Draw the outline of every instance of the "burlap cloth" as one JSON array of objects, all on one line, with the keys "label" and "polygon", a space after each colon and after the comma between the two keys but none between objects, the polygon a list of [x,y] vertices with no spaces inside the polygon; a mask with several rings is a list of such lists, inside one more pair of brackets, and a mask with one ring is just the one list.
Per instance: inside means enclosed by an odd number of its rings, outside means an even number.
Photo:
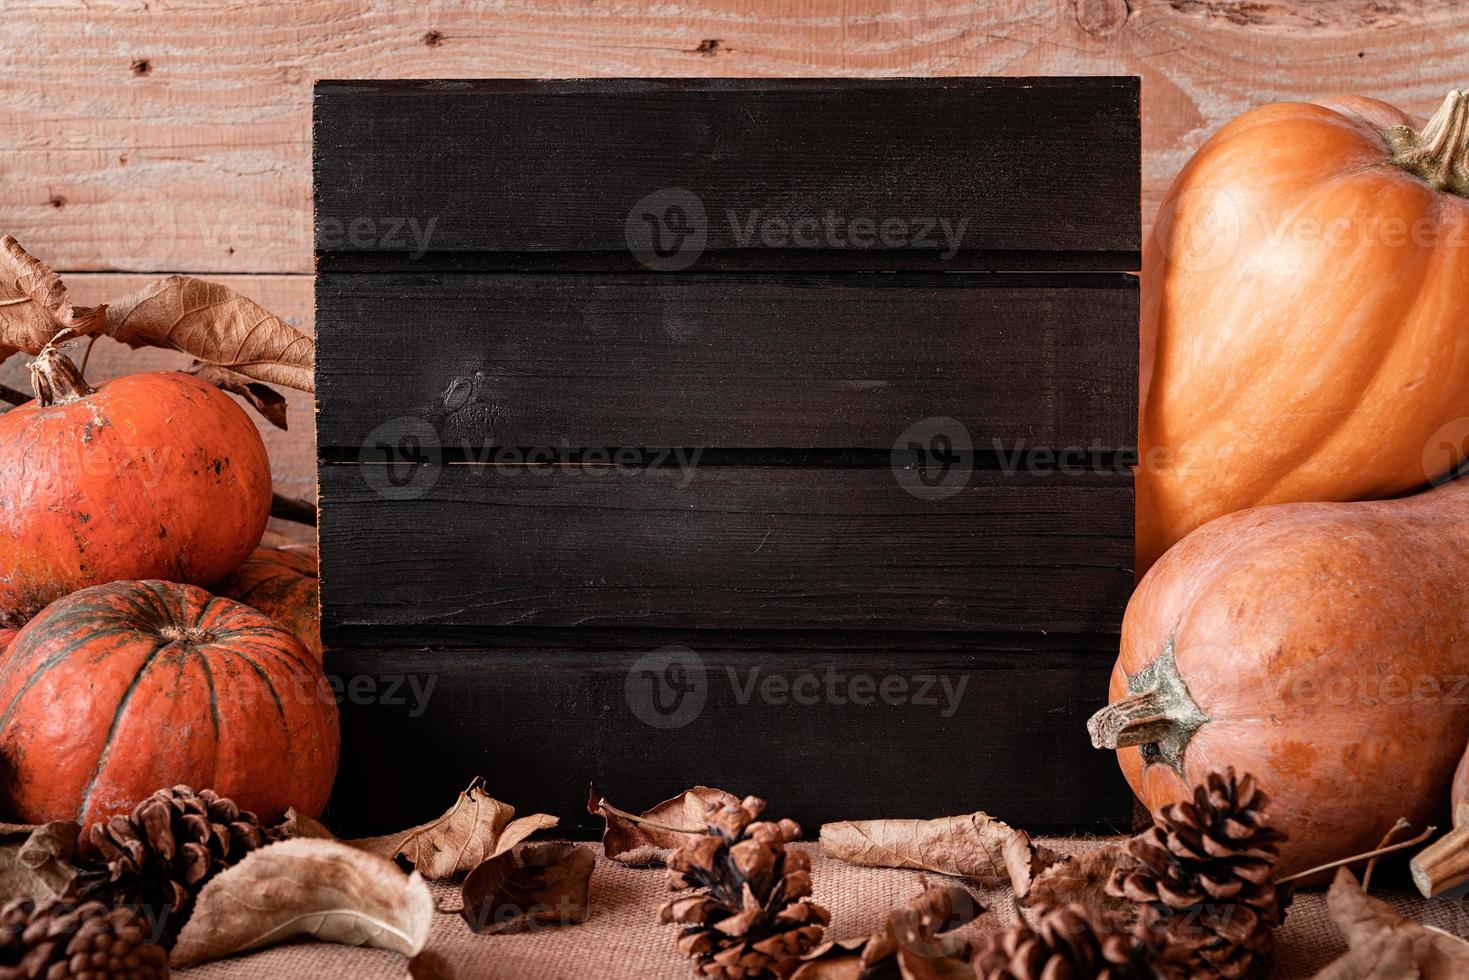
[{"label": "burlap cloth", "polygon": [[[457,915],[437,914],[428,946],[444,957],[461,980],[581,980],[588,977],[639,980],[689,980],[693,975],[687,962],[673,951],[675,928],[657,924],[656,909],[668,897],[663,870],[627,868],[599,857],[592,881],[591,912],[585,923],[507,936],[475,936]],[[406,976],[405,959],[397,954],[322,943],[300,943],[215,962],[176,973],[183,980],[276,980],[280,978],[395,980]],[[814,898],[832,913],[830,937],[861,935],[874,929],[885,911],[917,894],[921,875],[917,872],[858,868],[821,857],[819,846],[806,844],[813,857]],[[1324,890],[1311,890],[1297,895],[1279,939],[1271,977],[1307,978],[1346,948],[1326,914]],[[1423,900],[1400,891],[1374,889],[1402,913],[1460,935],[1469,934],[1469,906],[1461,899]],[[979,889],[976,894],[989,911],[964,929],[976,937],[1009,921],[1015,913],[1009,889]],[[1053,848],[1073,852],[1090,845],[1074,840],[1046,840]],[[436,897],[458,904],[454,888],[435,886]]]}]

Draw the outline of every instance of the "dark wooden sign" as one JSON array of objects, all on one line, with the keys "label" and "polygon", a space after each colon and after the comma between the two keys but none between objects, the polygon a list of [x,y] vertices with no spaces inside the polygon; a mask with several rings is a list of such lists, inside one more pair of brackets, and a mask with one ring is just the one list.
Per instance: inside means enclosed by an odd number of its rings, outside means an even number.
[{"label": "dark wooden sign", "polygon": [[338,818],[370,832],[428,817],[474,774],[516,807],[556,812],[573,834],[597,827],[581,810],[588,782],[630,807],[648,806],[698,782],[766,796],[775,812],[804,822],[987,810],[1034,828],[1127,828],[1130,798],[1111,760],[1089,749],[1083,720],[1103,699],[1132,575],[1135,426],[1139,164],[1138,87],[1134,78],[325,82],[317,85],[315,131],[319,444],[324,638],[343,699],[344,747],[335,800]]}]

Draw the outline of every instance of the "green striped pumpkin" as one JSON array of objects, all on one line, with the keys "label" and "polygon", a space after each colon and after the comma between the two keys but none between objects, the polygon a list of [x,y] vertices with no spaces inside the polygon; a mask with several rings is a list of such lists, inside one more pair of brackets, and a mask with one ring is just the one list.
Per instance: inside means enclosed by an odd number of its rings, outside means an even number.
[{"label": "green striped pumpkin", "polygon": [[34,822],[74,818],[85,825],[128,810],[159,788],[180,784],[209,788],[272,821],[290,807],[314,816],[324,808],[335,772],[339,745],[337,705],[318,662],[291,633],[256,610],[193,586],[156,581],[122,581],[83,589],[50,604],[18,632],[0,666],[0,784],[7,819]]}]

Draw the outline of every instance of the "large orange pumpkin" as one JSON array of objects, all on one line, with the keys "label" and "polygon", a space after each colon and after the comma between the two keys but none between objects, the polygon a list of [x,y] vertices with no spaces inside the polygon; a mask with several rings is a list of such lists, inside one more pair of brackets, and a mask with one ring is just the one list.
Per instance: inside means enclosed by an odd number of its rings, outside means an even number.
[{"label": "large orange pumpkin", "polygon": [[320,625],[318,551],[315,545],[288,545],[280,548],[259,548],[216,590],[221,594],[257,609],[291,629],[319,661],[322,656]]},{"label": "large orange pumpkin", "polygon": [[159,788],[180,784],[210,788],[267,819],[279,818],[288,806],[314,816],[325,806],[338,759],[338,716],[334,697],[317,661],[290,633],[258,611],[192,586],[153,581],[124,581],[85,589],[51,604],[21,630],[0,666],[0,798],[8,819],[34,822],[76,818],[85,824],[124,812]]},{"label": "large orange pumpkin", "polygon": [[1139,575],[1181,537],[1215,517],[1263,503],[1384,498],[1424,485],[1460,462],[1469,436],[1469,157],[1469,92],[1453,92],[1426,128],[1384,102],[1359,97],[1265,106],[1242,115],[1211,137],[1181,171],[1161,205],[1155,229],[1145,244],[1142,276],[1140,454],[1136,490]]},{"label": "large orange pumpkin", "polygon": [[141,373],[90,388],[70,360],[50,347],[32,365],[38,399],[0,415],[0,625],[19,625],[51,601],[86,586],[122,579],[157,578],[206,584],[227,576],[258,544],[269,516],[271,484],[266,450],[253,423],[227,395],[194,377],[178,372]]},{"label": "large orange pumpkin", "polygon": [[1374,847],[1399,816],[1422,825],[1444,806],[1469,730],[1469,479],[1411,497],[1388,501],[1288,504],[1249,509],[1210,522],[1169,551],[1142,580],[1126,611],[1109,704],[1088,723],[1095,745],[1116,748],[1123,771],[1138,797],[1152,811],[1190,796],[1190,788],[1226,766],[1254,774],[1271,799],[1271,822],[1291,835],[1281,852],[1286,871],[1297,871]]}]

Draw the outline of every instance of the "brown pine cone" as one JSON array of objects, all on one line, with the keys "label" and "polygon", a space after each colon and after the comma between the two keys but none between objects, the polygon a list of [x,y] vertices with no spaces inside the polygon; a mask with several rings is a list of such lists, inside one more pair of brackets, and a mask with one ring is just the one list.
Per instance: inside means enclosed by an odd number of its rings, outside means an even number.
[{"label": "brown pine cone", "polygon": [[255,814],[241,810],[231,801],[207,789],[197,793],[183,785],[156,792],[125,816],[118,815],[89,827],[89,842],[101,856],[103,866],[87,870],[79,881],[77,893],[83,899],[98,899],[110,905],[137,907],[148,921],[162,925],[161,942],[170,946],[192,910],[193,899],[212,876],[242,860],[248,853],[266,843],[266,832]]},{"label": "brown pine cone", "polygon": [[110,909],[100,901],[74,905],[51,901],[38,904],[29,899],[16,899],[0,908],[0,980],[155,980],[169,976],[168,955],[161,947],[148,944],[145,924],[129,908]]},{"label": "brown pine cone", "polygon": [[1249,774],[1238,778],[1232,769],[1210,775],[1204,785],[1196,787],[1193,800],[1163,807],[1155,826],[1131,839],[1127,848],[1136,863],[1117,871],[1107,885],[1109,893],[1140,904],[1137,932],[1164,976],[1215,978],[1242,978],[1261,964],[1273,945],[1273,931],[1283,919],[1286,900],[1274,882],[1280,844],[1286,837],[1265,823],[1266,797]]},{"label": "brown pine cone", "polygon": [[697,972],[706,977],[736,979],[768,976],[816,946],[830,917],[825,909],[807,900],[811,892],[810,863],[805,854],[785,847],[800,836],[800,827],[788,819],[775,823],[755,820],[766,805],[759,798],[747,797],[738,804],[726,804],[709,815],[706,836],[691,837],[674,851],[669,860],[670,889],[700,889],[697,893],[672,899],[660,911],[661,922],[684,924],[678,945],[683,954],[695,960]]},{"label": "brown pine cone", "polygon": [[977,980],[1110,980],[1143,980],[1152,976],[1144,964],[1143,954],[1125,925],[1098,911],[1079,904],[1069,904],[1044,912],[1034,927],[1021,920],[1004,930],[990,935],[987,944],[973,959]]}]

